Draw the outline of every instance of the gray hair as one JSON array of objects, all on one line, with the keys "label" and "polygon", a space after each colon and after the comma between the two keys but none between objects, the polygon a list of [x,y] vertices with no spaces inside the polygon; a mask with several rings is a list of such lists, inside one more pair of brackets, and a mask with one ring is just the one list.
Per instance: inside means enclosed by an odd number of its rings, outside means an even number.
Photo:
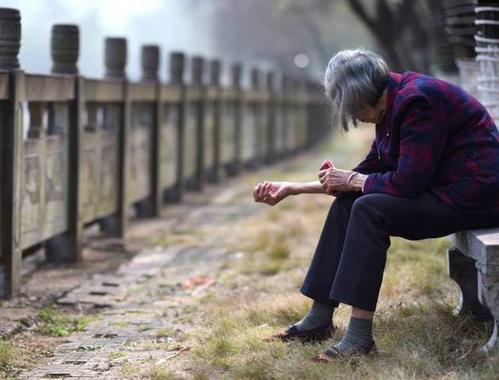
[{"label": "gray hair", "polygon": [[344,50],[339,52],[330,59],[325,73],[324,84],[326,95],[331,101],[343,128],[348,131],[349,122],[352,122],[356,127],[357,123],[356,117],[360,114],[365,106],[369,106],[374,107],[378,102],[386,86],[389,72],[389,69],[385,61],[377,54],[368,50],[358,49],[352,50]]}]

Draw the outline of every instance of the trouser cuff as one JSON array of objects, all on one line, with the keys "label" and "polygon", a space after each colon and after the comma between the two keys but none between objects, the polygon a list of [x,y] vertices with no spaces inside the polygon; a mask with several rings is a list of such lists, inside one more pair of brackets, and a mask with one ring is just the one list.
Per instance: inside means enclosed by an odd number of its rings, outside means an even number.
[{"label": "trouser cuff", "polygon": [[343,293],[335,292],[330,292],[329,298],[333,299],[341,303],[372,312],[376,311],[376,307],[377,299],[373,304],[373,302],[362,297],[347,295]]}]

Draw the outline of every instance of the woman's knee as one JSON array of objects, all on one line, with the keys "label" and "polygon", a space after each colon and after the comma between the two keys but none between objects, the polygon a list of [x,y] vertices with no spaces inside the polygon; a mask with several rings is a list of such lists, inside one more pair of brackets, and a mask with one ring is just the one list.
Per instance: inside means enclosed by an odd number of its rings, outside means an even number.
[{"label": "woman's knee", "polygon": [[363,214],[376,215],[374,216],[382,217],[390,214],[390,210],[393,208],[392,196],[385,194],[377,194],[366,194],[356,199],[352,206],[352,215]]},{"label": "woman's knee", "polygon": [[383,197],[383,194],[366,194],[356,199],[352,207],[354,209],[365,209],[365,208],[369,209],[379,205]]},{"label": "woman's knee", "polygon": [[333,210],[335,209],[346,210],[350,210],[357,199],[359,199],[360,195],[361,194],[356,194],[346,193],[340,195],[336,197],[332,205]]}]

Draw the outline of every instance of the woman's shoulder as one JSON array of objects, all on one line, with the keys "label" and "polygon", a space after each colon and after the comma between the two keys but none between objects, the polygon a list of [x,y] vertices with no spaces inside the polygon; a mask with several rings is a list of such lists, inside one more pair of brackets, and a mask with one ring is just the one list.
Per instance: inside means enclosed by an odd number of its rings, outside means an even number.
[{"label": "woman's shoulder", "polygon": [[403,73],[401,79],[401,84],[400,89],[405,93],[419,93],[423,94],[437,90],[444,90],[450,83],[444,81],[435,77],[426,74],[415,72],[409,71]]},{"label": "woman's shoulder", "polygon": [[443,102],[447,100],[456,99],[464,100],[471,95],[467,93],[461,88],[454,84],[427,74],[410,71],[402,73],[398,96],[402,98],[402,99],[409,98],[416,100],[425,100],[431,104]]},{"label": "woman's shoulder", "polygon": [[444,80],[429,75],[416,72],[409,71],[402,74],[398,93],[396,97],[395,104],[396,112],[400,112],[404,109],[412,108],[416,108],[428,110],[446,110],[445,114],[457,121],[468,120],[483,120],[484,118],[491,119],[487,111],[481,102],[473,96],[457,85]]}]

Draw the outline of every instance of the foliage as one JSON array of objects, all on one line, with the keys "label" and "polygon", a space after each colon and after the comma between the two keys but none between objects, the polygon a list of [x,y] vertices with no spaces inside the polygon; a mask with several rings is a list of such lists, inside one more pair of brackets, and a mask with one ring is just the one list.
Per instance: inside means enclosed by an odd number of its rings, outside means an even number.
[{"label": "foliage", "polygon": [[45,306],[40,311],[40,318],[42,322],[40,327],[40,331],[46,334],[62,337],[66,336],[76,331],[83,331],[91,320],[92,321],[95,317],[76,315],[65,313],[55,306]]}]

